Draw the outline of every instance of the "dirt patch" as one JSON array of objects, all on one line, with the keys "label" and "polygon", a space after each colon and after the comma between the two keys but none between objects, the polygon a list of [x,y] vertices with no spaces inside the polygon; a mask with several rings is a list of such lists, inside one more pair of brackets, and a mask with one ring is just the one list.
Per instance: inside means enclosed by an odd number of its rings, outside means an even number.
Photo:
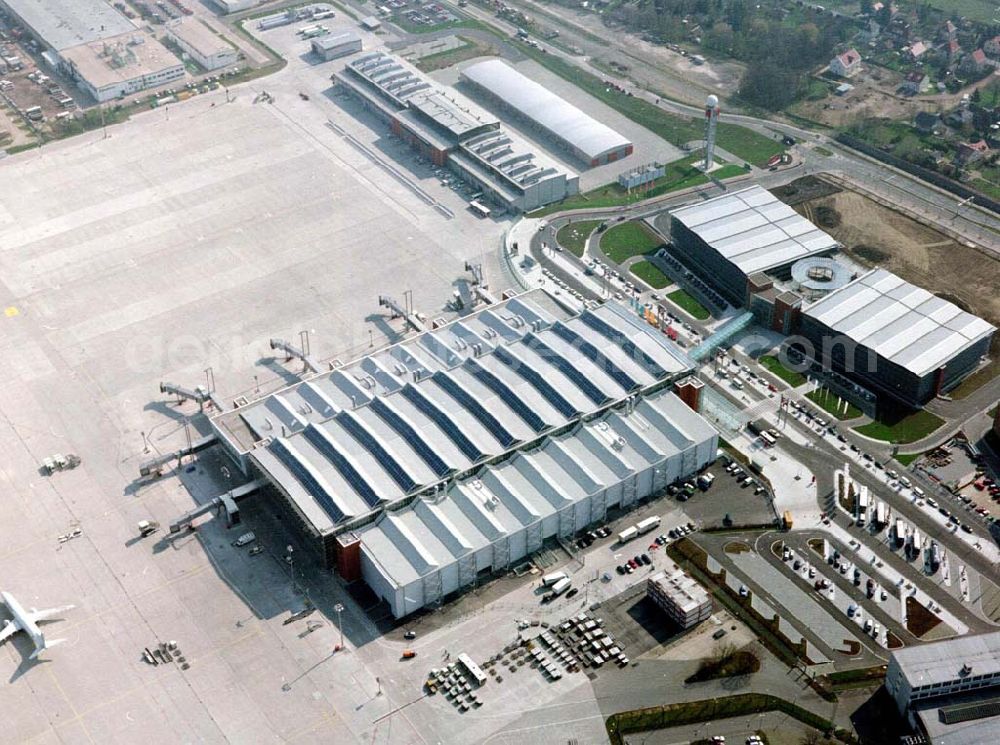
[{"label": "dirt patch", "polygon": [[775,188],[770,191],[783,202],[791,206],[839,193],[841,188],[827,181],[811,176],[807,176]]},{"label": "dirt patch", "polygon": [[922,604],[910,595],[905,598],[907,619],[906,626],[908,631],[923,640],[928,640],[927,635],[942,625],[942,621]]},{"label": "dirt patch", "polygon": [[808,540],[808,547],[818,554],[822,556],[824,552],[824,539],[818,538],[813,538]]},{"label": "dirt patch", "polygon": [[839,212],[832,207],[825,205],[819,205],[815,210],[816,223],[821,227],[827,230],[831,230],[838,227],[841,223],[841,217]]},{"label": "dirt patch", "polygon": [[860,264],[868,266],[878,265],[921,287],[949,300],[996,325],[1000,320],[1000,294],[995,291],[1000,285],[1000,262],[988,258],[982,253],[951,239],[934,229],[852,191],[842,191],[792,205],[798,212],[809,219],[818,220],[821,212],[832,209],[843,218],[836,227],[823,227],[845,247],[845,252]]},{"label": "dirt patch", "polygon": [[903,643],[895,634],[891,632],[887,632],[887,645],[890,650],[898,649],[904,647]]},{"label": "dirt patch", "polygon": [[792,113],[832,127],[840,127],[854,123],[860,118],[873,117],[885,117],[895,120],[911,120],[920,109],[937,110],[942,103],[924,102],[900,96],[894,92],[903,81],[902,74],[888,69],[865,65],[862,74],[849,80],[854,89],[842,96],[832,94],[822,99],[801,101],[791,108]]},{"label": "dirt patch", "polygon": [[752,551],[749,545],[740,541],[732,541],[727,543],[722,547],[726,554],[740,554]]}]

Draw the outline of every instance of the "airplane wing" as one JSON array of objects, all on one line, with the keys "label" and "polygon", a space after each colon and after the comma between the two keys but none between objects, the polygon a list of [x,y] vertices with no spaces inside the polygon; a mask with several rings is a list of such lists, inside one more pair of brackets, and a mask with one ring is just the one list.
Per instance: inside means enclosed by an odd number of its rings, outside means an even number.
[{"label": "airplane wing", "polygon": [[1,627],[0,628],[0,643],[2,643],[15,633],[20,630],[20,627],[16,621],[11,620]]},{"label": "airplane wing", "polygon": [[33,609],[28,615],[32,621],[36,622],[41,621],[60,614],[75,607],[74,605],[67,605],[38,611]]}]

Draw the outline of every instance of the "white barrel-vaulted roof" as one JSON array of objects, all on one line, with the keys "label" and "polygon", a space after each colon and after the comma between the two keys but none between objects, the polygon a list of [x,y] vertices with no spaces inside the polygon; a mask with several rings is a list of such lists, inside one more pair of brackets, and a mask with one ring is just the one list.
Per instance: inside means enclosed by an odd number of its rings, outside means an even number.
[{"label": "white barrel-vaulted roof", "polygon": [[955,305],[882,269],[873,269],[845,287],[830,294],[803,310],[804,314],[918,376],[923,376],[937,369],[963,350],[993,333],[997,329],[986,321],[962,310]]},{"label": "white barrel-vaulted roof", "polygon": [[672,211],[671,216],[690,230],[709,246],[747,275],[786,265],[808,256],[832,251],[839,247],[837,241],[757,184],[753,186],[699,203]]},{"label": "white barrel-vaulted roof", "polygon": [[514,69],[501,60],[487,60],[467,67],[461,74],[464,79],[486,90],[525,117],[567,144],[585,154],[588,160],[597,159],[606,154],[622,150],[631,144],[629,140],[611,128],[589,116],[575,106]]},{"label": "white barrel-vaulted roof", "polygon": [[[626,398],[657,387],[690,369],[690,361],[658,331],[618,304],[606,304],[572,317],[538,290],[491,307],[310,378],[212,419],[213,427],[234,453],[247,453],[261,471],[290,498],[317,533],[325,533],[459,474],[475,470],[498,456],[540,443],[545,437]],[[591,458],[595,480],[602,481],[623,468],[608,458]]]}]

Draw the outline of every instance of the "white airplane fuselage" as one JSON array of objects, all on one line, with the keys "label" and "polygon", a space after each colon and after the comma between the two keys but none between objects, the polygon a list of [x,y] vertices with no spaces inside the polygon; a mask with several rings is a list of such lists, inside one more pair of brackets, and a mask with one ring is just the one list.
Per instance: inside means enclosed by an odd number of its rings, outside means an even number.
[{"label": "white airplane fuselage", "polygon": [[44,637],[40,629],[37,624],[14,597],[6,592],[0,592],[0,596],[10,612],[13,616],[13,623],[17,624],[21,630],[28,634],[37,648],[45,646]]}]

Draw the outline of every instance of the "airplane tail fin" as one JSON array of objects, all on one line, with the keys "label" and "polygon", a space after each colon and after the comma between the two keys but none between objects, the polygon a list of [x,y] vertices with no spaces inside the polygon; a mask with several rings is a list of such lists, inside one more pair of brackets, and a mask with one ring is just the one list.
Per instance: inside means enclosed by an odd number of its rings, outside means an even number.
[{"label": "airplane tail fin", "polygon": [[36,648],[34,652],[30,656],[31,660],[37,659],[38,655],[42,652],[66,641],[66,639],[61,638],[52,640],[44,639],[42,646]]}]

